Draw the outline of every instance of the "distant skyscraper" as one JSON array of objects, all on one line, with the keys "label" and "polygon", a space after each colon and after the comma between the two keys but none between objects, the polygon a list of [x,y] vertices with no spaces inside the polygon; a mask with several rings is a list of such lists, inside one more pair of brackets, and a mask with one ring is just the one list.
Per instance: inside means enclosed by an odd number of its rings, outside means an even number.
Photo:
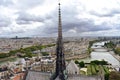
[{"label": "distant skyscraper", "polygon": [[61,80],[66,80],[67,76],[66,75],[66,68],[64,54],[63,47],[62,34],[62,28],[61,15],[60,3],[57,5],[59,5],[58,16],[58,37],[56,49],[56,57],[57,55],[56,60],[56,69],[55,73],[51,76],[50,80],[56,80],[54,79],[59,78]]}]

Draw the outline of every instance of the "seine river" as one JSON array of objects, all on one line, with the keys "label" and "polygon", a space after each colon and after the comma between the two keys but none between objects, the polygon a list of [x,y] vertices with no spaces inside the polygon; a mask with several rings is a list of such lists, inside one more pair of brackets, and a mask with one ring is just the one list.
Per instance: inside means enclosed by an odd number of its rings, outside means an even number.
[{"label": "seine river", "polygon": [[[111,52],[106,51],[108,50],[103,47],[105,42],[97,42],[96,44],[95,42],[91,48],[95,50],[92,52],[91,51],[91,56],[89,58],[83,59],[83,61],[88,62],[92,61],[93,60],[104,60],[113,65],[113,66],[120,65],[120,62],[114,57],[109,53]],[[117,70],[119,69],[117,68],[116,68]],[[81,61],[81,60],[80,59],[80,61]]]}]

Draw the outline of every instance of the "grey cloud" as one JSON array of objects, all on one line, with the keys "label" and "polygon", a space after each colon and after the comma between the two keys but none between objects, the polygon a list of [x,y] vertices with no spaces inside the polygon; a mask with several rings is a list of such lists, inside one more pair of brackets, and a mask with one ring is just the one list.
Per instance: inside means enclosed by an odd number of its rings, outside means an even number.
[{"label": "grey cloud", "polygon": [[11,0],[0,0],[0,5],[5,6],[13,5],[13,1]]},{"label": "grey cloud", "polygon": [[43,0],[30,0],[32,1],[28,0],[20,0],[19,2],[23,4],[31,6],[35,6],[43,3],[45,1]]},{"label": "grey cloud", "polygon": [[113,9],[111,10],[110,10],[106,13],[103,14],[95,12],[96,11],[89,11],[90,14],[93,15],[100,17],[112,17],[117,14],[120,14],[120,10],[118,9]]},{"label": "grey cloud", "polygon": [[92,15],[94,15],[100,17],[111,17],[115,15],[112,13],[101,14],[94,11],[92,11],[88,12]]},{"label": "grey cloud", "polygon": [[[75,29],[77,33],[85,32],[94,31],[92,32],[97,31],[101,31],[108,30],[110,29],[108,25],[105,23],[99,25],[95,25],[94,20],[90,19],[82,19],[80,20],[75,17],[77,14],[78,16],[78,14],[75,9],[77,8],[75,7],[70,8],[67,6],[63,7],[62,6],[61,12],[62,20],[63,32],[68,32],[68,31],[73,29],[73,30]],[[42,20],[45,25],[41,27],[46,27],[41,33],[47,34],[56,34],[58,31],[58,11],[57,9],[52,12],[48,14],[43,18],[42,19],[44,20]],[[28,22],[29,23],[32,21],[37,21],[38,17],[37,19],[36,17],[32,15],[33,16],[26,14],[21,14],[23,15],[19,16],[18,21],[23,24]],[[39,28],[36,30],[36,33],[40,33],[40,31]],[[53,22],[49,23],[48,23],[45,21],[49,19],[49,20]],[[98,14],[93,14],[96,15]],[[24,15],[26,16],[23,16]]]},{"label": "grey cloud", "polygon": [[[70,22],[69,21],[65,23],[64,21],[63,24],[63,32],[66,32],[72,29],[74,30],[75,29],[77,33],[85,32],[94,31],[92,32],[97,31],[99,31],[108,30],[112,28],[108,28],[110,27],[106,25],[108,24],[104,23],[100,25],[96,25],[95,26],[94,21],[90,20],[79,20],[75,19],[77,20],[73,19],[76,21]],[[50,34],[57,33],[58,29],[58,26],[56,22],[53,26],[52,24],[52,28],[51,26],[48,26],[48,28],[44,30],[44,32]]]},{"label": "grey cloud", "polygon": [[[58,17],[58,10],[56,7],[56,9],[52,11],[52,12],[48,14],[44,17],[42,17],[42,22],[46,25],[42,27],[46,27],[47,26],[46,30],[45,28],[43,32],[47,34],[57,33],[57,25],[58,21],[57,23]],[[74,18],[77,13],[76,10],[73,10],[77,8],[75,6],[70,8],[69,7],[71,6],[64,6],[66,7],[61,7],[62,9],[61,8],[62,21],[63,25],[68,24],[66,23],[71,23],[75,21]],[[20,14],[16,22],[19,24],[28,24],[32,22],[30,21],[36,21],[37,18],[38,20],[38,17],[36,18],[37,17],[32,15],[32,20],[31,19],[31,15],[26,14],[22,13],[21,17]],[[49,20],[53,22],[52,23],[48,23],[45,21]],[[67,30],[66,26],[63,30],[63,32]],[[35,32],[39,32],[39,28],[38,30]],[[34,18],[35,20],[33,20]],[[24,15],[26,16],[23,16]],[[27,17],[28,16],[30,17]]]},{"label": "grey cloud", "polygon": [[40,16],[31,15],[27,13],[24,12],[20,13],[22,12],[16,14],[18,14],[19,15],[17,19],[16,18],[16,23],[19,24],[29,24],[33,22],[44,22],[44,18]]},{"label": "grey cloud", "polygon": [[113,9],[113,11],[112,9],[110,13],[116,15],[116,14],[120,14],[120,10],[118,9]]},{"label": "grey cloud", "polygon": [[13,31],[8,31],[5,33],[3,33],[7,35],[14,34],[18,34],[26,32],[22,30],[17,31],[13,30],[15,31],[11,30]]},{"label": "grey cloud", "polygon": [[95,25],[94,22],[95,21],[89,20],[76,20],[76,23],[74,20],[74,23],[68,23],[64,25],[63,26],[65,30],[66,31],[70,29],[75,29],[76,27],[76,30],[78,33],[81,32],[96,31],[99,31],[111,29],[105,24],[103,25],[104,24],[99,25]]},{"label": "grey cloud", "polygon": [[39,5],[42,5],[43,4],[45,0],[19,0],[18,3],[20,4],[17,4],[17,7],[22,10],[30,9],[31,8],[35,7]]},{"label": "grey cloud", "polygon": [[18,20],[15,22],[20,25],[25,24],[31,24],[31,22],[30,21]]},{"label": "grey cloud", "polygon": [[[117,29],[115,30],[120,30],[120,23],[113,25],[117,27],[114,27]],[[119,21],[118,20],[118,22],[119,22]]]},{"label": "grey cloud", "polygon": [[17,0],[17,4],[12,0],[0,0],[0,5],[4,6],[8,6],[6,7],[10,6],[18,8],[23,10],[27,9],[40,5],[44,3],[44,0]]},{"label": "grey cloud", "polygon": [[12,23],[10,19],[4,16],[1,16],[0,21],[0,27],[7,27]]},{"label": "grey cloud", "polygon": [[[62,20],[63,32],[67,32],[72,29],[74,29],[78,32],[77,33],[83,32],[94,31],[98,31],[109,30],[110,29],[108,25],[105,23],[99,25],[95,25],[95,24],[93,19],[81,19],[81,20],[76,18],[76,17],[74,16],[78,14],[75,9],[77,8],[72,9],[70,8],[67,9],[65,8],[62,9],[62,15],[61,13],[62,17]],[[55,23],[46,24],[45,26],[47,26],[46,30],[45,28],[43,32],[47,34],[52,34],[57,33],[58,29],[58,15],[57,10],[53,12],[49,15],[49,19],[53,22]]]},{"label": "grey cloud", "polygon": [[42,0],[17,0],[15,3],[14,0],[0,0],[0,6],[8,7],[13,8],[20,10],[26,11],[24,10],[29,9],[30,9],[39,5],[41,5],[46,1]]}]

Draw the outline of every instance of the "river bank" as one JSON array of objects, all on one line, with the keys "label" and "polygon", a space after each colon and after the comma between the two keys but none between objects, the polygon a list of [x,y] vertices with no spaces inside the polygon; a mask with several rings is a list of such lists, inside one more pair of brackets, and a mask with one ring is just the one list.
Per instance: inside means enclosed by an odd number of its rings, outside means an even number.
[{"label": "river bank", "polygon": [[0,64],[3,64],[8,61],[14,61],[18,58],[15,56],[11,56],[11,57],[0,59]]},{"label": "river bank", "polygon": [[86,58],[90,56],[88,53],[83,53],[85,54],[75,55],[71,56],[67,57],[66,55],[65,59],[67,60],[71,60],[82,59]]},{"label": "river bank", "polygon": [[120,56],[115,54],[114,51],[110,51],[109,53],[120,62]]}]

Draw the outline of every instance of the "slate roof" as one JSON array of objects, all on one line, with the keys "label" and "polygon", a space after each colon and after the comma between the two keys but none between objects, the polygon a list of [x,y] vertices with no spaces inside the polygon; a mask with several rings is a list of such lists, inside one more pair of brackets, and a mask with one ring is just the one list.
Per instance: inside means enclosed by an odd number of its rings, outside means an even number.
[{"label": "slate roof", "polygon": [[[24,80],[50,80],[50,78],[51,74],[49,73],[42,72],[36,71],[28,71],[27,76],[26,74],[26,79]],[[76,75],[68,75],[68,80],[101,80],[101,78],[96,76],[90,76]],[[58,78],[54,80],[60,80]]]},{"label": "slate roof", "polygon": [[67,73],[74,74],[76,73],[79,74],[79,67],[75,64],[73,60],[71,60],[71,62],[67,65],[66,70],[69,72]]},{"label": "slate roof", "polygon": [[41,72],[37,71],[28,71],[27,76],[26,74],[26,79],[24,80],[49,80],[50,78],[50,73]]}]

